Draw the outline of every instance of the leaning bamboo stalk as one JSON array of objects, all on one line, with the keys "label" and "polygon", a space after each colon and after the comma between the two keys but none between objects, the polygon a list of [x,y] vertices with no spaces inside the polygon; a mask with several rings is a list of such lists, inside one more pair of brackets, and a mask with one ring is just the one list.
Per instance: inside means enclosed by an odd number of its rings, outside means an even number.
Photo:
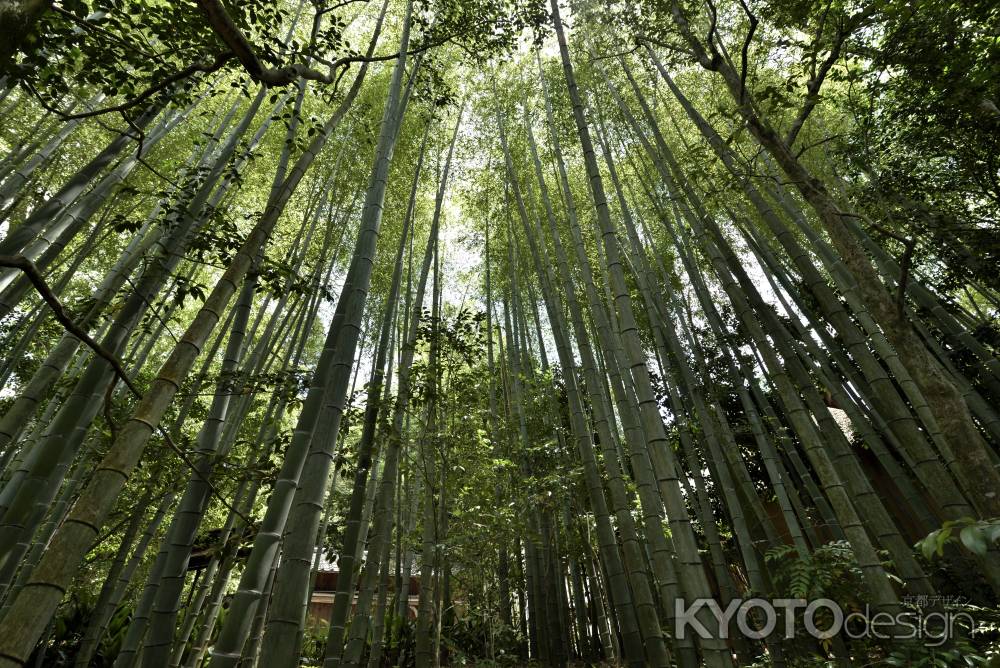
[{"label": "leaning bamboo stalk", "polygon": [[[581,144],[592,197],[602,240],[606,264],[615,298],[614,305],[620,319],[621,335],[627,355],[638,399],[643,426],[647,436],[647,449],[652,457],[670,448],[654,396],[648,369],[638,332],[608,206],[601,176],[583,109],[561,23],[557,2],[551,4],[568,89],[572,103],[574,119]],[[710,598],[711,593],[699,555],[679,484],[661,486],[661,492],[667,492],[664,501],[679,565],[679,573],[686,585],[687,594],[693,598]],[[723,643],[713,639],[705,639],[704,646],[706,653],[705,660],[712,665],[728,665],[732,662]]]}]

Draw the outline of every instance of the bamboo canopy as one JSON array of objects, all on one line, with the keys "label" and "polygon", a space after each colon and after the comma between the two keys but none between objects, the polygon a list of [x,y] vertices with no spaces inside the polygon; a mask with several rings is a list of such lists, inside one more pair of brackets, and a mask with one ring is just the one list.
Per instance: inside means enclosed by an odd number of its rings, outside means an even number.
[{"label": "bamboo canopy", "polygon": [[527,0],[9,1],[0,7],[0,666],[155,667],[538,665],[714,666],[990,665],[1000,651],[995,629],[1000,603],[1000,13],[993,1],[875,0],[854,2]]}]

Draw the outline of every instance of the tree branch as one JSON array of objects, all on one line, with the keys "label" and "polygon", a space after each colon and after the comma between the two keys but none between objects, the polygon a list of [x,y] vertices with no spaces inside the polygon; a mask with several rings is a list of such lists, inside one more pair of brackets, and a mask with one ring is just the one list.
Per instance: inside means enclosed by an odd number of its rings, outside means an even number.
[{"label": "tree branch", "polygon": [[205,15],[211,28],[240,62],[252,80],[271,86],[280,86],[289,84],[300,78],[327,83],[332,83],[336,77],[335,68],[355,61],[342,59],[330,64],[330,70],[327,74],[301,64],[293,64],[281,67],[266,67],[259,58],[253,46],[233,20],[220,0],[196,0],[199,7]]},{"label": "tree branch", "polygon": [[[59,6],[53,5],[52,10],[83,29],[103,36],[130,50],[136,50],[136,44],[126,41],[95,23],[82,18]],[[163,61],[158,55],[145,51],[140,50],[139,53],[151,60]]]},{"label": "tree branch", "polygon": [[751,11],[745,0],[740,0],[740,5],[749,19],[750,27],[742,45],[741,52],[740,96],[738,101],[742,105],[745,101],[745,96],[748,65],[748,54],[751,43],[759,24],[759,20]]},{"label": "tree branch", "polygon": [[819,102],[819,91],[827,75],[840,56],[843,43],[846,35],[838,31],[838,36],[827,57],[820,66],[815,75],[807,82],[806,91],[806,98],[800,110],[792,124],[784,140],[786,145],[791,148],[805,122]]},{"label": "tree branch", "polygon": [[355,2],[366,2],[369,0],[342,0],[344,1],[328,6],[321,6],[320,3],[314,3],[317,7],[316,11],[317,15],[321,16],[327,13],[341,8]]},{"label": "tree branch", "polygon": [[[234,22],[220,0],[195,0],[208,19],[210,26],[236,57],[253,80],[271,86],[280,86],[289,84],[301,78],[325,84],[338,83],[344,71],[353,63],[369,63],[393,60],[399,57],[399,52],[380,56],[366,55],[352,55],[328,61],[310,53],[310,57],[326,65],[328,69],[326,73],[302,64],[291,64],[279,67],[265,67],[256,53],[253,46]],[[431,41],[407,52],[409,56],[451,41],[456,35],[452,34],[440,39]]]},{"label": "tree branch", "polygon": [[217,54],[211,61],[205,60],[197,62],[178,71],[146,89],[134,98],[118,105],[103,108],[74,114],[64,113],[53,107],[44,100],[32,86],[28,88],[44,109],[58,116],[65,121],[88,118],[113,113],[121,113],[124,117],[124,112],[140,105],[156,94],[165,90],[174,84],[200,72],[210,73],[216,71],[235,56],[229,52]]},{"label": "tree branch", "polygon": [[670,44],[654,38],[644,33],[640,33],[636,35],[636,41],[647,46],[654,45],[670,52],[683,54],[697,60],[697,56],[694,51]]},{"label": "tree branch", "polygon": [[836,140],[844,136],[842,135],[844,134],[839,133],[827,136],[815,142],[813,142],[807,145],[795,152],[795,157],[798,158],[809,150],[817,147],[825,143]]},{"label": "tree branch", "polygon": [[115,372],[136,395],[142,396],[129,377],[118,358],[96,341],[85,331],[74,322],[66,312],[62,304],[52,291],[32,261],[21,255],[14,256],[0,255],[0,267],[5,267],[17,269],[23,272],[42,298],[51,309],[57,321],[68,331],[109,363]]},{"label": "tree branch", "polygon": [[[877,231],[905,245],[910,243],[910,240],[903,236],[869,219],[865,218],[866,222]],[[862,217],[854,215],[853,217],[861,218]],[[840,215],[848,215],[843,213]]]},{"label": "tree branch", "polygon": [[[32,261],[23,256],[0,255],[0,266],[17,269],[23,272],[52,311],[58,322],[70,333],[90,348],[99,356],[109,363],[116,375],[138,399],[142,399],[142,394],[127,373],[119,359],[93,338],[68,315],[59,299],[53,292]],[[252,523],[227,501],[214,485],[203,475],[185,453],[173,441],[163,426],[157,426],[165,442],[182,460],[211,490],[227,509],[232,511],[248,524]],[[109,428],[114,436],[116,430],[110,419],[110,398],[114,385],[112,381],[105,398],[105,416],[109,421]]]},{"label": "tree branch", "polygon": [[[880,2],[872,2],[867,7],[845,19],[836,30],[836,34],[828,55],[807,83],[806,98],[785,138],[785,144],[791,149],[803,125],[819,102],[819,91],[829,72],[839,59],[846,41],[850,35],[860,27],[880,9]],[[821,39],[825,21],[825,12],[824,19],[821,23],[816,37],[817,43]]]},{"label": "tree branch", "polygon": [[196,0],[199,7],[205,15],[212,29],[241,63],[253,80],[268,83],[265,79],[267,71],[258,57],[253,47],[240,30],[235,24],[220,0]]},{"label": "tree branch", "polygon": [[723,59],[715,43],[718,18],[717,9],[712,0],[706,0],[710,13],[711,18],[706,40],[706,44],[711,55],[711,66],[707,69],[715,69],[719,66],[719,62]]}]

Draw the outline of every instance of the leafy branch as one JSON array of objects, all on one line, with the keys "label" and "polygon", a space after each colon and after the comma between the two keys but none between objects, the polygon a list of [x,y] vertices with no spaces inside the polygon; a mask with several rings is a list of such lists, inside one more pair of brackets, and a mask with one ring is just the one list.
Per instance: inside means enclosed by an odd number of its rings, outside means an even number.
[{"label": "leafy branch", "polygon": [[1000,518],[980,520],[969,517],[946,521],[941,528],[932,532],[915,544],[928,561],[935,556],[942,556],[945,548],[949,543],[958,542],[968,550],[979,556],[985,555],[989,550],[1000,538]]}]

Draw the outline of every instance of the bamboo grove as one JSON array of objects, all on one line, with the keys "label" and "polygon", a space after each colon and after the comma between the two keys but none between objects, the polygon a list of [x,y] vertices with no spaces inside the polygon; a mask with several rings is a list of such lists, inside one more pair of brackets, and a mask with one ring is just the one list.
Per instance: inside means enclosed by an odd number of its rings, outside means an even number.
[{"label": "bamboo grove", "polygon": [[1000,12],[993,2],[694,0],[382,0],[310,1],[9,0],[0,9],[0,666],[157,667],[535,665],[717,666],[987,665],[995,660],[1000,604],[1000,109]]}]

